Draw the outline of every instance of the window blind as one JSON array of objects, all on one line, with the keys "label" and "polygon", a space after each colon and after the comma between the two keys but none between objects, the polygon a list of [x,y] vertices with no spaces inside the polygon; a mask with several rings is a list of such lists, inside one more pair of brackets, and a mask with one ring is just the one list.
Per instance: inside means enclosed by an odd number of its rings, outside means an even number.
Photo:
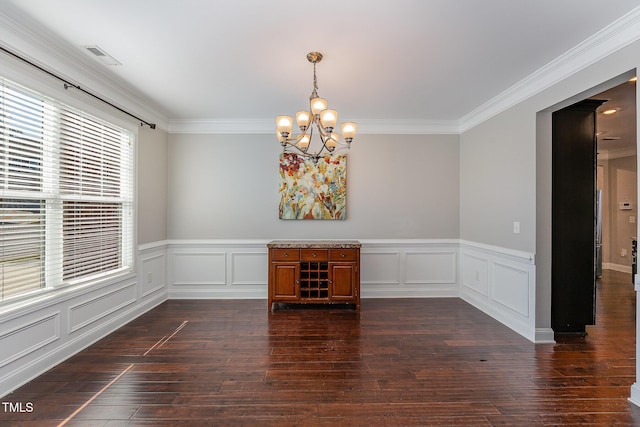
[{"label": "window blind", "polygon": [[133,136],[130,132],[4,80],[0,80],[0,296],[2,300],[37,290],[82,282],[131,268],[133,256]]}]

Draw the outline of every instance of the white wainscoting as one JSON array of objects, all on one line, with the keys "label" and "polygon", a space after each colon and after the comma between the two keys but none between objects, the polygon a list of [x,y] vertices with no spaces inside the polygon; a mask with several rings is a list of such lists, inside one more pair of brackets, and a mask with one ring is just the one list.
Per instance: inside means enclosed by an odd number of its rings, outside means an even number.
[{"label": "white wainscoting", "polygon": [[167,270],[169,299],[195,299],[206,298],[229,299],[267,299],[268,263],[267,240],[197,240],[177,241],[168,241],[167,250],[168,257]]},{"label": "white wainscoting", "polygon": [[460,241],[460,268],[461,274],[460,297],[476,307],[530,340],[536,342],[535,309],[535,259],[533,254],[464,241]]},{"label": "white wainscoting", "polygon": [[101,283],[80,288],[55,290],[43,295],[36,300],[18,302],[0,307],[0,371],[0,397],[5,395],[68,358],[164,301],[167,297],[166,274],[166,241],[155,244],[141,246],[138,251],[136,271],[128,275],[106,280]]},{"label": "white wainscoting", "polygon": [[[267,241],[244,241],[168,241],[168,260],[169,298],[240,298],[267,299],[268,263]],[[362,240],[361,259],[361,294],[362,298],[403,297],[457,297],[458,245],[457,240]]]},{"label": "white wainscoting", "polygon": [[[200,240],[178,241],[172,240],[143,245],[138,250],[136,271],[130,275],[85,288],[52,292],[35,302],[0,307],[0,371],[0,397],[8,393],[169,298],[267,299],[268,256],[266,246],[269,240]],[[408,240],[361,240],[361,294],[362,298],[460,297],[530,340],[535,342],[535,260],[532,254],[458,240]]]},{"label": "white wainscoting", "polygon": [[[400,240],[361,240],[361,298],[405,298],[460,297],[466,301],[532,341],[536,341],[535,316],[535,262],[533,254],[454,239]],[[167,242],[168,293],[171,299],[203,298],[222,299],[267,299],[268,263],[267,240],[182,240]]]},{"label": "white wainscoting", "polygon": [[446,297],[457,297],[459,293],[458,279],[458,256],[459,246],[457,240],[361,240],[361,298]]}]

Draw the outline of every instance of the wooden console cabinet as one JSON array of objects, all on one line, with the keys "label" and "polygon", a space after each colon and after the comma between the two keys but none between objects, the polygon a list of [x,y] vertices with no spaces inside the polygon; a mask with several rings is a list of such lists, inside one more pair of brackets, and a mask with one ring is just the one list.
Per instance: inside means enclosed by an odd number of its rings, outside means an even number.
[{"label": "wooden console cabinet", "polygon": [[358,312],[360,307],[360,243],[356,241],[273,241],[267,244],[269,260],[268,297],[268,308],[272,311],[274,303],[300,303],[353,304]]}]

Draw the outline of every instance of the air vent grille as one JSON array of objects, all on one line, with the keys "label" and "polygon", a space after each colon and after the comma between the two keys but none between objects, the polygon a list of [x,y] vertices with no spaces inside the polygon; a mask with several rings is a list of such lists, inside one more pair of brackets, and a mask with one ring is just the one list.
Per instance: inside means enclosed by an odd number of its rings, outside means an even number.
[{"label": "air vent grille", "polygon": [[107,65],[113,66],[122,65],[122,64],[109,54],[105,51],[99,47],[95,45],[83,46],[93,56],[98,59],[102,62]]}]

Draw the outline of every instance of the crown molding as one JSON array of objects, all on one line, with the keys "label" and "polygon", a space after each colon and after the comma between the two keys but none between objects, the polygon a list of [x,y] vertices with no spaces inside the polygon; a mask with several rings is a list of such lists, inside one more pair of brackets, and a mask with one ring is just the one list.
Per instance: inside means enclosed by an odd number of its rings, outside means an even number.
[{"label": "crown molding", "polygon": [[460,131],[464,132],[548,88],[602,59],[608,55],[640,39],[640,6],[633,10],[536,71],[460,119]]},{"label": "crown molding", "polygon": [[620,158],[633,157],[637,155],[637,151],[635,147],[627,147],[625,148],[609,150],[598,150],[598,160],[602,160],[604,161],[608,160],[612,160]]},{"label": "crown molding", "polygon": [[168,133],[201,134],[265,134],[267,133],[275,135],[275,117],[274,120],[269,120],[229,119],[225,120],[205,119],[173,119],[169,120]]},{"label": "crown molding", "polygon": [[[54,34],[40,27],[12,5],[7,4],[0,13],[0,39],[3,45],[30,60],[67,78],[83,87],[91,88],[97,94],[131,111],[171,133],[270,134],[274,132],[273,119],[228,119],[224,120],[202,119],[168,119],[169,115],[162,107],[155,104],[132,87],[109,73],[101,66]],[[458,120],[384,119],[357,120],[360,134],[460,134],[546,89],[575,73],[591,65],[612,53],[640,39],[640,7],[638,7],[506,90]]]},{"label": "crown molding", "polygon": [[[257,119],[253,120],[235,119],[220,120],[206,119],[181,119],[169,120],[168,133],[203,134],[275,134],[275,124],[274,119]],[[358,134],[460,134],[459,121],[407,120],[368,120],[355,120],[358,124]]]},{"label": "crown molding", "polygon": [[[165,111],[143,96],[135,89],[104,70],[103,66],[92,61],[64,40],[40,26],[11,5],[6,5],[0,13],[0,39],[3,47],[56,74],[104,98],[126,110],[130,110],[135,114],[150,122],[155,122],[159,128],[167,130],[168,125],[168,119]],[[44,75],[41,71],[34,69],[34,73],[40,73]]]}]

